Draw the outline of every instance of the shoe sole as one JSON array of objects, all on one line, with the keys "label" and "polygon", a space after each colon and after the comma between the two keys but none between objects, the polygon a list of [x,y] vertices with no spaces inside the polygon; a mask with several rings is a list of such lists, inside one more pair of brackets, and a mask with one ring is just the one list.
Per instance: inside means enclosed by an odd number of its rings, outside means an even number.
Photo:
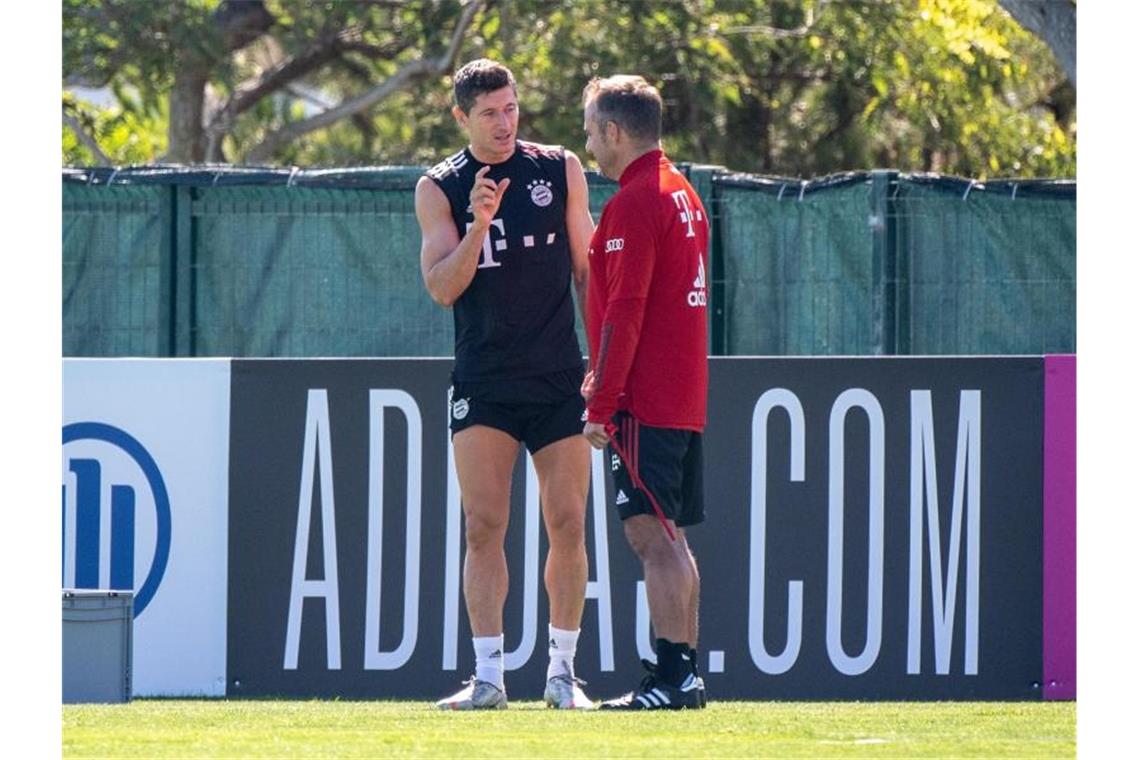
[{"label": "shoe sole", "polygon": [[597,709],[607,711],[662,711],[667,710],[671,711],[688,710],[697,710],[702,708],[697,705],[669,705],[665,706],[648,708],[638,708],[611,706],[601,706]]},{"label": "shoe sole", "polygon": [[475,705],[449,704],[441,704],[437,705],[438,709],[444,711],[454,711],[491,710],[500,710],[509,708],[507,702],[502,702],[492,705],[477,707]]},{"label": "shoe sole", "polygon": [[607,703],[600,703],[596,709],[609,711],[613,710],[620,711],[666,710],[681,710],[688,709],[693,710],[704,709],[705,706],[698,701],[694,704],[676,703],[672,703],[647,707],[643,706],[639,707],[632,707],[633,701],[619,704]]},{"label": "shoe sole", "polygon": [[545,703],[547,708],[551,709],[570,710],[591,710],[596,708],[594,704],[580,706],[571,704],[567,705],[560,705],[551,700],[547,700]]}]

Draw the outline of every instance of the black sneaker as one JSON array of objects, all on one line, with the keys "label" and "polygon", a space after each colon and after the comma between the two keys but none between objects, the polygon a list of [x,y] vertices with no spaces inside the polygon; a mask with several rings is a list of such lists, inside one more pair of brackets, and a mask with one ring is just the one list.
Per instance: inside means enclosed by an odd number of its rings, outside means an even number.
[{"label": "black sneaker", "polygon": [[642,681],[638,689],[622,696],[602,703],[598,709],[609,710],[701,709],[697,678],[690,673],[680,686],[673,686],[658,678],[656,665],[643,658],[642,663],[649,673]]},{"label": "black sneaker", "polygon": [[696,650],[690,649],[687,658],[692,668],[692,673],[696,681],[699,698],[699,709],[705,709],[707,705],[707,699],[705,683],[699,672],[697,659],[698,657]]}]

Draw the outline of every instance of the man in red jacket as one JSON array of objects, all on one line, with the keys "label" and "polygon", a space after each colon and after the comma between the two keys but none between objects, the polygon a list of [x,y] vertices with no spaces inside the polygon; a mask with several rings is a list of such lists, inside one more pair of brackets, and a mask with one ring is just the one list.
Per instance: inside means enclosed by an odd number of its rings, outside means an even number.
[{"label": "man in red jacket", "polygon": [[656,640],[657,663],[637,690],[602,705],[603,709],[671,709],[704,707],[704,690],[696,659],[699,576],[682,528],[704,520],[702,485],[702,433],[706,423],[707,385],[707,289],[708,217],[695,190],[660,150],[661,99],[656,89],[638,76],[614,76],[589,82],[584,93],[587,150],[595,157],[603,174],[620,182],[621,187],[606,205],[590,245],[587,326],[591,363],[583,388],[589,415],[583,433],[596,449],[608,446],[617,506],[628,541],[642,563],[650,612]]}]

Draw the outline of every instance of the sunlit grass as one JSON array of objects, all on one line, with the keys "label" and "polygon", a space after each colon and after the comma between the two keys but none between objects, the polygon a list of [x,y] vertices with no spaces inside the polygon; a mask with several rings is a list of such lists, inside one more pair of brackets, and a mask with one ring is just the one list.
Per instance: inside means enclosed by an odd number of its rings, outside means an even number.
[{"label": "sunlit grass", "polygon": [[126,705],[76,705],[63,707],[63,756],[73,757],[675,757],[1075,757],[1076,703],[990,703],[712,702],[705,711],[634,713],[568,713],[544,709],[540,702],[512,702],[509,710],[477,713],[438,712],[427,702],[387,701],[136,700]]}]

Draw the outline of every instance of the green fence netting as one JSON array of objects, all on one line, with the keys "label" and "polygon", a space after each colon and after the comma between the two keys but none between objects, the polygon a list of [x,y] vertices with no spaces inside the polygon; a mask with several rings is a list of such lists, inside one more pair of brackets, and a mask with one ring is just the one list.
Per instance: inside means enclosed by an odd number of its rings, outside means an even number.
[{"label": "green fence netting", "polygon": [[95,187],[73,184],[63,185],[62,250],[62,307],[64,356],[163,356],[171,353],[170,268],[172,259],[168,189],[154,186],[115,186]]},{"label": "green fence netting", "polygon": [[879,353],[873,332],[873,303],[872,240],[868,232],[868,191],[860,181],[837,182],[822,189],[739,176],[720,179],[717,206],[724,289],[721,305],[725,309],[722,352],[731,355],[822,355]]},{"label": "green fence netting", "polygon": [[[63,323],[66,356],[440,356],[453,351],[452,316],[427,296],[418,271],[420,236],[412,202],[419,166],[310,171],[251,168],[150,166],[119,169],[64,170]],[[977,182],[879,171],[838,175],[808,182],[730,173],[718,167],[683,165],[712,218],[710,353],[722,355],[1030,354],[1075,351],[1075,182]],[[596,220],[617,184],[590,173],[590,207]]]},{"label": "green fence netting", "polygon": [[434,304],[420,283],[419,232],[414,213],[412,193],[405,190],[290,188],[286,194],[273,187],[219,187],[195,189],[191,205],[195,282],[189,354],[203,356],[396,356],[447,355],[452,351],[451,314]]},{"label": "green fence netting", "polygon": [[899,354],[1034,354],[1074,351],[1076,341],[1076,212],[1074,199],[1047,185],[1025,186],[1013,182],[995,183],[979,189],[968,183],[916,179],[900,182],[893,202],[896,225],[896,250],[905,308],[900,309]]}]

